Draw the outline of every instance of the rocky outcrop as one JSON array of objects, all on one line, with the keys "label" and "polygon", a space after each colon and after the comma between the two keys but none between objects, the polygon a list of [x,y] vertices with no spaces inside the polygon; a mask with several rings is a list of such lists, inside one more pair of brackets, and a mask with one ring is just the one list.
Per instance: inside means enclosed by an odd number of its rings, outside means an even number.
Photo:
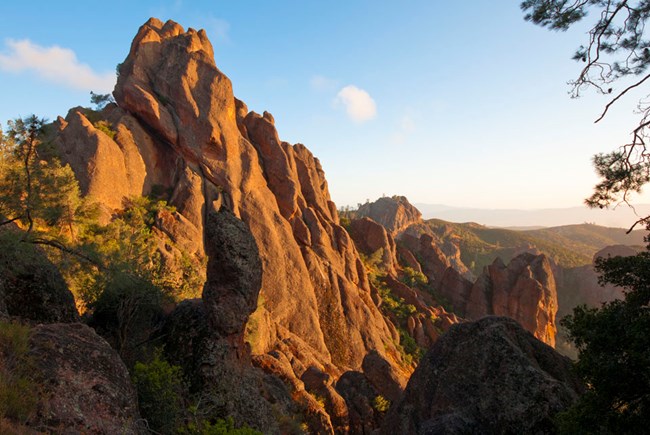
[{"label": "rocky outcrop", "polygon": [[262,265],[255,240],[244,222],[234,216],[231,212],[224,208],[218,213],[209,213],[205,229],[206,251],[208,256],[207,277],[202,296],[211,330],[218,336],[231,339],[231,343],[242,344],[245,325],[250,315],[255,311],[262,280]]},{"label": "rocky outcrop", "polygon": [[406,197],[402,196],[394,196],[392,197],[384,197],[380,198],[374,202],[361,205],[357,211],[357,216],[362,217],[368,217],[382,225],[395,237],[399,235],[412,225],[422,223],[422,214],[417,208],[410,204]]},{"label": "rocky outcrop", "polygon": [[[484,273],[475,280],[461,259],[458,241],[449,225],[437,225],[434,230],[425,225],[416,209],[404,197],[380,198],[380,200],[360,206],[360,215],[370,215],[387,226],[387,235],[391,236],[390,228],[398,238],[393,262],[397,264],[399,258],[404,265],[421,272],[427,277],[429,287],[440,299],[434,302],[469,320],[475,320],[487,315],[503,315],[515,319],[542,341],[554,347],[556,332],[555,317],[558,307],[556,283],[547,257],[524,252],[512,260],[507,267],[499,258],[485,269]],[[412,317],[407,325],[409,333],[422,346],[427,346],[437,339],[440,326],[431,322],[429,315]],[[366,239],[379,241],[379,237],[371,237],[367,222],[358,220],[351,222],[351,231],[360,250],[365,253],[369,248]],[[416,290],[407,291],[403,286],[388,279],[389,286],[394,293],[423,312]],[[443,311],[430,313],[447,325],[455,322]],[[355,230],[355,222],[366,231]],[[388,260],[382,259],[382,265],[390,264]],[[376,242],[373,247],[381,245]]]},{"label": "rocky outcrop", "polygon": [[397,259],[396,245],[393,238],[389,235],[384,227],[369,218],[356,219],[351,221],[349,231],[352,238],[358,250],[369,258],[381,254],[379,259],[372,259],[378,261],[378,266],[389,273],[396,274]]},{"label": "rocky outcrop", "polygon": [[207,409],[218,409],[221,414],[212,417],[232,416],[239,424],[246,423],[254,427],[272,432],[278,432],[270,403],[264,399],[260,387],[260,375],[252,369],[249,346],[244,342],[244,331],[247,320],[256,307],[262,279],[262,265],[256,243],[246,224],[225,208],[218,212],[209,212],[205,225],[205,244],[208,257],[207,277],[202,296],[202,303],[190,302],[180,306],[169,318],[165,328],[170,335],[164,339],[172,345],[167,350],[170,358],[181,363],[185,372],[193,382],[192,387],[200,392]]},{"label": "rocky outcrop", "polygon": [[99,336],[90,328],[81,324],[52,324],[36,326],[32,331],[28,344],[30,361],[34,366],[34,376],[41,388],[38,393],[37,411],[29,426],[55,432],[95,434],[131,434],[147,432],[139,427],[139,416],[136,393],[130,381],[129,373],[116,352]]},{"label": "rocky outcrop", "polygon": [[524,253],[513,259],[507,266],[499,259],[495,260],[491,265],[486,267],[483,274],[479,277],[472,288],[464,310],[467,317],[474,320],[486,315],[507,316],[516,320],[526,329],[534,334],[537,338],[551,346],[555,346],[555,337],[557,330],[555,322],[555,317],[558,309],[556,285],[551,266],[546,256]]},{"label": "rocky outcrop", "polygon": [[[256,242],[246,224],[224,208],[219,212],[208,213],[205,228],[205,244],[208,257],[207,274],[202,300],[183,301],[167,318],[160,335],[168,359],[182,368],[189,382],[190,392],[201,399],[202,405],[210,418],[233,417],[238,424],[245,423],[266,433],[285,433],[287,421],[305,421],[314,433],[334,433],[334,426],[343,431],[347,430],[347,408],[344,401],[331,387],[331,380],[322,382],[314,381],[319,376],[311,376],[310,388],[306,388],[309,372],[321,373],[326,380],[331,377],[314,366],[302,371],[303,381],[296,375],[297,371],[284,353],[277,351],[251,357],[249,343],[244,341],[248,318],[256,310],[262,279],[262,264]],[[325,402],[322,406],[310,392],[324,398]]]},{"label": "rocky outcrop", "polygon": [[345,400],[348,408],[349,418],[349,432],[352,434],[367,434],[372,433],[381,425],[386,409],[379,410],[376,405],[377,399],[380,395],[362,372],[354,371],[350,371],[343,374],[338,380],[336,385],[336,389]]},{"label": "rocky outcrop", "polygon": [[544,255],[521,254],[512,260],[507,266],[499,259],[485,269],[482,275],[473,283],[465,278],[459,271],[452,266],[449,260],[437,246],[432,236],[425,234],[418,239],[409,235],[404,235],[401,240],[404,247],[414,252],[421,262],[423,272],[427,277],[436,292],[452,311],[470,320],[476,320],[487,315],[508,316],[518,321],[538,338],[553,347],[557,330],[555,319],[558,307],[556,284],[550,262]]},{"label": "rocky outcrop", "polygon": [[[61,274],[42,251],[34,245],[18,241],[20,235],[0,239],[0,312],[4,312],[6,316],[11,316],[19,318],[23,321],[38,323],[77,322],[79,318],[74,298]],[[8,231],[14,230],[3,230],[2,234],[8,237]]]},{"label": "rocky outcrop", "polygon": [[[296,358],[306,358],[332,367],[335,372],[360,368],[364,356],[373,348],[384,354],[395,354],[390,329],[372,299],[368,282],[357,252],[347,233],[339,224],[335,205],[331,201],[323,171],[318,160],[301,144],[291,145],[280,140],[271,115],[249,112],[245,104],[234,97],[230,81],[215,65],[212,47],[204,31],[186,30],[176,23],[151,19],[139,29],[126,60],[119,66],[119,77],[114,93],[116,102],[98,113],[75,109],[57,122],[58,132],[53,140],[79,179],[83,192],[105,205],[108,210],[118,207],[124,196],[168,192],[165,198],[175,207],[177,215],[158,219],[157,226],[180,246],[194,246],[205,229],[207,214],[212,209],[227,208],[249,228],[259,249],[262,266],[261,301],[253,318],[260,333],[248,339],[255,354],[261,355],[284,346],[286,352],[295,352],[299,346],[307,351],[292,355]],[[98,120],[106,120],[114,134],[106,134]],[[207,246],[202,243],[192,249],[200,256]]]},{"label": "rocky outcrop", "polygon": [[402,394],[406,385],[405,379],[376,352],[371,352],[364,358],[363,365],[363,372],[368,380],[379,393],[392,402],[398,400]]},{"label": "rocky outcrop", "polygon": [[487,317],[476,322],[456,324],[425,355],[410,380],[401,401],[392,408],[382,428],[384,434],[408,433],[414,434],[515,433],[553,433],[553,416],[574,402],[582,388],[572,371],[570,361],[536,339],[513,320],[501,317]]}]

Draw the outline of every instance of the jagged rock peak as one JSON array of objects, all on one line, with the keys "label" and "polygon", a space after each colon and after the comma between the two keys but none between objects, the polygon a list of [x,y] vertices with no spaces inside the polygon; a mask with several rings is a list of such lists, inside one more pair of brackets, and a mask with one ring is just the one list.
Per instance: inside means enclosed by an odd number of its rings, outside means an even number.
[{"label": "jagged rock peak", "polygon": [[506,266],[499,257],[493,263],[485,268],[483,273],[477,280],[472,288],[468,298],[466,312],[467,317],[474,320],[486,315],[497,315],[510,317],[521,323],[524,328],[531,332],[540,340],[554,347],[557,328],[554,320],[558,309],[557,290],[554,276],[550,262],[545,255],[536,255],[528,253],[523,253],[516,257]]},{"label": "jagged rock peak", "polygon": [[358,211],[358,216],[363,217],[368,217],[381,224],[395,236],[412,224],[422,223],[422,215],[420,211],[410,203],[406,197],[396,195],[391,197],[384,197],[380,198],[374,202],[361,205]]},{"label": "jagged rock peak", "polygon": [[202,51],[209,56],[210,60],[214,58],[214,51],[204,29],[197,31],[188,27],[187,33],[182,26],[172,20],[168,20],[163,24],[161,20],[153,17],[140,27],[140,28],[132,43],[131,48],[130,55],[133,55],[142,45],[154,42],[154,43],[179,36],[183,36],[182,42],[185,42],[187,50],[191,52]]},{"label": "jagged rock peak", "polygon": [[[170,192],[166,199],[176,210],[176,214],[159,220],[162,232],[169,235],[178,246],[190,246],[200,255],[209,249],[203,243],[209,212],[225,207],[248,227],[258,247],[262,266],[262,279],[259,303],[253,316],[257,324],[247,339],[257,356],[281,347],[284,353],[300,360],[301,365],[323,367],[333,374],[350,369],[360,369],[364,356],[373,349],[384,356],[397,354],[391,329],[372,299],[369,284],[359,256],[347,232],[340,226],[335,204],[331,201],[324,172],[319,162],[305,146],[281,141],[270,113],[256,114],[234,97],[230,80],[216,67],[212,47],[203,31],[185,30],[176,23],[151,19],[140,28],[127,57],[121,66],[114,94],[117,104],[108,106],[99,113],[70,112],[59,124],[55,143],[82,183],[82,191],[111,210],[118,208],[123,197],[150,194],[153,190]],[[115,133],[112,137],[97,129],[92,117],[108,121]]]}]

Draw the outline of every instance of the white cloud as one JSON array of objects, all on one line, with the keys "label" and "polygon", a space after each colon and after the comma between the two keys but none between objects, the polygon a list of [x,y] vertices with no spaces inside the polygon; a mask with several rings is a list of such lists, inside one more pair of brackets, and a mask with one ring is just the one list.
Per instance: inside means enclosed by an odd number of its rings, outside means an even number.
[{"label": "white cloud", "polygon": [[356,122],[364,122],[374,118],[377,112],[375,102],[369,94],[364,90],[352,85],[348,85],[339,91],[335,100],[336,104],[341,103],[345,106],[346,112],[351,119]]},{"label": "white cloud", "polygon": [[321,75],[313,75],[310,80],[310,84],[311,88],[317,91],[331,91],[335,90],[338,85],[338,81],[329,78]]},{"label": "white cloud", "polygon": [[99,73],[95,72],[87,65],[79,62],[73,50],[56,46],[42,47],[27,40],[10,40],[5,40],[6,53],[0,53],[0,70],[15,73],[26,71],[33,71],[40,77],[48,81],[75,89],[93,91],[100,93],[112,92],[116,79],[115,72]]}]

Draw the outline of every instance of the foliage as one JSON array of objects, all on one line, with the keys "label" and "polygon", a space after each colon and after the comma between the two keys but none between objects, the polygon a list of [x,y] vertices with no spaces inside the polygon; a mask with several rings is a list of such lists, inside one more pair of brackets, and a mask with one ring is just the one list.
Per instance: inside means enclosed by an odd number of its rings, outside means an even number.
[{"label": "foliage", "polygon": [[[418,361],[423,353],[422,350],[415,341],[400,325],[405,325],[406,320],[411,316],[417,314],[417,308],[411,304],[407,304],[404,299],[394,294],[386,284],[386,271],[382,269],[380,265],[383,255],[383,249],[380,248],[368,257],[360,253],[360,257],[368,274],[371,284],[378,292],[382,300],[381,309],[383,313],[391,317],[393,321],[397,323],[400,334],[400,343],[395,343],[398,350],[401,354],[403,363],[407,366],[410,366]],[[413,278],[417,280],[417,272],[411,268]]]},{"label": "foliage", "polygon": [[[573,59],[583,64],[577,79],[570,82],[572,97],[579,97],[585,88],[591,88],[611,98],[596,122],[602,120],[611,106],[627,93],[640,87],[649,79],[648,68],[650,64],[650,41],[645,36],[645,25],[650,13],[650,0],[616,0],[612,1],[600,0],[526,0],[521,3],[526,19],[538,25],[555,30],[566,30],[588,16],[596,17],[588,35],[588,41],[576,50]],[[650,156],[645,145],[650,136],[650,101],[645,98],[640,101],[637,108],[641,118],[637,126],[633,129],[631,141],[609,154],[599,154],[594,157],[595,168],[602,181],[595,186],[594,194],[585,201],[589,206],[604,208],[620,200],[627,202],[630,192],[640,192],[642,187],[650,181]],[[616,83],[622,83],[622,89],[615,89]]]},{"label": "foliage", "polygon": [[29,234],[35,227],[46,225],[57,228],[60,233],[68,232],[71,239],[75,237],[73,226],[81,213],[82,205],[78,184],[71,169],[68,165],[63,166],[57,158],[43,160],[40,155],[43,147],[39,138],[45,121],[33,115],[27,118],[10,121],[6,134],[0,146],[1,163],[0,170],[0,190],[4,193],[0,199],[0,213],[10,220],[23,224]]},{"label": "foliage", "polygon": [[357,218],[357,210],[353,209],[349,206],[344,206],[346,207],[341,207],[338,211],[340,225],[344,227],[346,231],[350,231],[351,221]]},{"label": "foliage", "polygon": [[245,425],[237,429],[231,416],[224,419],[218,419],[214,422],[210,422],[204,420],[198,423],[192,423],[181,429],[178,433],[185,435],[261,435],[262,433]]},{"label": "foliage", "polygon": [[399,346],[405,360],[406,365],[411,365],[411,364],[419,362],[425,351],[420,347],[412,336],[408,334],[408,332],[402,328],[398,328],[400,339],[400,346]]},{"label": "foliage", "polygon": [[359,253],[360,258],[365,267],[368,273],[371,280],[375,277],[380,276],[386,272],[382,271],[380,266],[383,258],[384,252],[383,248],[379,248],[379,249],[368,256],[362,253]]},{"label": "foliage", "polygon": [[411,304],[406,304],[404,299],[393,294],[388,287],[387,288],[383,282],[375,282],[375,285],[382,299],[382,307],[396,316],[400,320],[404,320],[416,313],[416,307]]},{"label": "foliage", "polygon": [[611,283],[624,288],[626,292],[625,299],[607,303],[598,309],[581,306],[574,309],[573,315],[565,317],[561,323],[568,329],[570,338],[576,345],[579,355],[576,370],[587,386],[587,391],[575,405],[557,418],[562,433],[640,433],[650,419],[650,310],[650,250],[634,256],[599,259],[597,269],[601,274],[601,283]]},{"label": "foliage", "polygon": [[400,280],[405,284],[410,287],[416,287],[424,291],[428,283],[428,279],[423,273],[416,270],[410,267],[403,267],[401,275]]},{"label": "foliage", "polygon": [[95,110],[100,110],[104,108],[107,104],[116,102],[111,94],[97,94],[90,90],[90,98],[91,104],[95,105]]},{"label": "foliage", "polygon": [[373,399],[372,404],[373,409],[374,409],[378,412],[383,413],[387,412],[391,405],[390,401],[381,395],[378,395]]},{"label": "foliage", "polygon": [[0,321],[0,421],[8,419],[18,423],[24,423],[36,410],[37,396],[35,392],[38,387],[32,377],[31,362],[28,355],[28,344],[30,328],[19,324]]},{"label": "foliage", "polygon": [[112,337],[113,344],[123,358],[130,359],[130,352],[141,342],[146,339],[160,313],[162,301],[170,298],[174,288],[170,288],[168,274],[164,266],[153,229],[157,212],[167,206],[161,201],[153,201],[146,198],[133,198],[125,201],[123,210],[115,215],[114,219],[106,226],[95,226],[87,231],[83,240],[84,249],[96,256],[102,267],[89,277],[79,277],[87,282],[87,287],[79,294],[86,306],[92,310],[91,324]]},{"label": "foliage", "polygon": [[171,365],[160,356],[159,351],[150,363],[146,364],[139,362],[135,364],[132,377],[138,393],[138,399],[141,415],[146,419],[150,429],[160,433],[171,433],[177,426],[183,409],[182,398],[182,373],[180,367]]},{"label": "foliage", "polygon": [[102,132],[108,136],[112,139],[115,139],[115,137],[117,133],[109,122],[105,120],[102,120],[98,121],[93,124],[96,129]]}]

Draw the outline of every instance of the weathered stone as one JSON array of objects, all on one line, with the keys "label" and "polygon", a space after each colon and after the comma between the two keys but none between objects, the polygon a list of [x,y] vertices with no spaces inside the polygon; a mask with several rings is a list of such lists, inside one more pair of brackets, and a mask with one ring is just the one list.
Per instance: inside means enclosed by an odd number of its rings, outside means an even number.
[{"label": "weathered stone", "polygon": [[223,208],[222,211],[209,213],[205,229],[206,235],[206,252],[208,256],[207,277],[203,293],[203,298],[211,328],[223,337],[235,334],[243,334],[245,324],[252,312],[256,309],[258,296],[262,280],[262,265],[256,243],[245,223]]},{"label": "weathered stone", "polygon": [[392,402],[398,400],[401,396],[406,385],[406,379],[399,373],[380,355],[376,352],[371,352],[364,358],[363,365],[363,371],[365,376],[377,391]]},{"label": "weathered stone", "polygon": [[345,400],[348,408],[349,416],[349,434],[367,434],[371,433],[380,426],[383,419],[384,413],[377,410],[372,405],[380,394],[371,384],[363,373],[354,371],[348,371],[341,376],[337,382],[336,389]]},{"label": "weathered stone", "polygon": [[548,259],[543,255],[536,256],[532,254],[524,253],[514,258],[506,267],[500,259],[495,260],[492,265],[486,267],[483,273],[473,286],[467,301],[465,313],[468,318],[474,320],[486,315],[508,316],[516,320],[526,329],[531,332],[539,339],[554,347],[557,329],[555,323],[555,317],[558,308],[556,286],[554,276]]},{"label": "weathered stone", "polygon": [[40,323],[46,323],[75,322],[79,320],[74,298],[61,274],[42,251],[34,245],[9,239],[0,241],[0,312],[4,312],[8,316],[14,316],[23,320]]},{"label": "weathered stone", "polygon": [[369,218],[354,219],[350,225],[350,234],[358,250],[367,256],[371,257],[381,250],[381,256],[378,266],[389,273],[396,274],[396,246],[393,238],[389,235],[384,227]]},{"label": "weathered stone", "polygon": [[405,197],[401,196],[394,196],[392,197],[383,197],[374,202],[363,204],[357,212],[358,216],[364,217],[368,217],[382,225],[395,237],[405,230],[411,225],[421,223],[422,214],[418,209],[411,205]]},{"label": "weathered stone", "polygon": [[553,433],[553,416],[570,406],[583,388],[571,370],[570,360],[558,354],[550,347],[539,341],[512,319],[500,317],[486,317],[476,322],[456,324],[426,353],[410,380],[401,401],[392,408],[382,428],[382,433],[389,434],[403,433],[422,434],[447,433]]},{"label": "weathered stone", "polygon": [[43,388],[39,393],[37,414],[29,425],[38,428],[64,429],[63,433],[108,434],[122,433],[126,434],[145,433],[138,427],[139,417],[136,393],[130,381],[129,373],[116,352],[107,343],[90,328],[81,324],[53,324],[36,326],[33,330],[29,342],[29,355],[35,366],[35,377]]}]

